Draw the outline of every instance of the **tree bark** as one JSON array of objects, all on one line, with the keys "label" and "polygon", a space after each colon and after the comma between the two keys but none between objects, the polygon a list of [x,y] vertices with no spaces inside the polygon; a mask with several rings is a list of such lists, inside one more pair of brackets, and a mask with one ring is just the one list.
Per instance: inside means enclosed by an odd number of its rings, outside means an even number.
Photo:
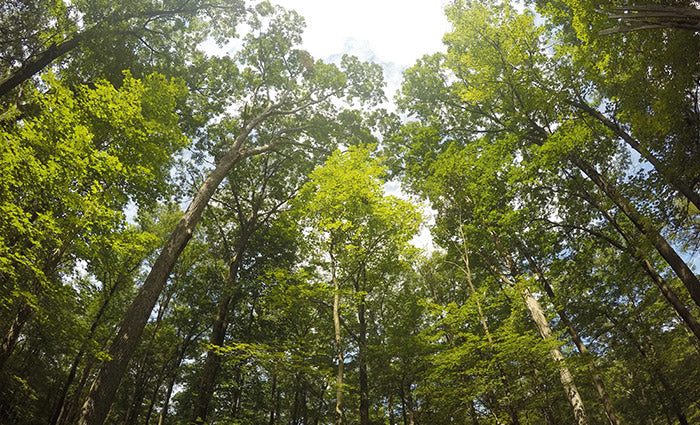
[{"label": "tree bark", "polygon": [[16,87],[28,80],[41,71],[56,59],[77,47],[90,33],[86,32],[87,33],[77,34],[62,43],[50,45],[39,57],[34,60],[28,62],[19,69],[0,81],[0,98],[4,96]]},{"label": "tree bark", "polygon": [[277,405],[279,400],[278,398],[277,379],[277,375],[273,373],[272,378],[270,400],[270,413],[269,418],[268,425],[273,425],[276,423],[276,419]]},{"label": "tree bark", "polygon": [[[189,8],[182,8],[175,10],[142,10],[135,14],[126,15],[118,14],[113,15],[80,32],[76,33],[66,40],[57,44],[52,44],[37,57],[24,63],[20,68],[14,71],[0,81],[0,98],[4,96],[12,90],[31,78],[40,72],[57,59],[67,53],[77,48],[83,41],[95,38],[99,32],[104,31],[114,33],[115,29],[109,29],[109,26],[121,22],[125,22],[134,18],[153,18],[177,15],[189,15],[196,14],[200,8],[196,5]],[[204,6],[218,7],[214,4]],[[189,2],[185,1],[185,5]]]},{"label": "tree bark", "polygon": [[570,156],[573,163],[594,182],[599,189],[609,197],[631,221],[640,232],[648,238],[654,245],[659,254],[663,257],[686,287],[695,303],[700,307],[700,281],[688,266],[649,220],[638,212],[631,202],[621,195],[614,186],[604,179],[602,175],[592,166],[572,152]]},{"label": "tree bark", "polygon": [[68,392],[75,378],[80,363],[87,347],[87,343],[92,339],[102,317],[106,311],[112,298],[116,291],[121,279],[118,277],[107,294],[99,310],[92,323],[87,337],[85,341],[82,345],[73,362],[67,378],[59,393],[58,399],[53,410],[53,413],[49,420],[48,425],[57,425],[65,407],[65,403]]},{"label": "tree bark", "polygon": [[[559,370],[560,379],[573,410],[575,420],[578,425],[588,425],[588,419],[585,410],[584,405],[574,381],[573,377],[569,369],[564,363],[564,357],[558,346],[553,345],[550,349],[550,355]],[[532,295],[529,290],[523,289],[521,293],[542,338],[547,341],[552,341],[552,336],[551,329],[540,304]]]},{"label": "tree bark", "polygon": [[682,180],[674,175],[663,163],[644,147],[634,138],[617,124],[596,109],[584,102],[575,102],[572,104],[582,110],[603,124],[624,141],[637,152],[654,167],[661,177],[680,193],[685,196],[688,201],[692,203],[700,210],[700,195],[694,191],[691,187]]},{"label": "tree bark", "polygon": [[344,391],[343,384],[343,377],[344,357],[341,332],[339,311],[340,303],[340,289],[338,280],[336,274],[336,263],[331,250],[331,278],[333,283],[334,293],[333,314],[334,330],[334,334],[336,346],[336,355],[338,363],[336,378],[336,386],[335,425],[344,425],[345,421],[345,416],[343,410],[343,395]]},{"label": "tree bark", "polygon": [[31,315],[33,311],[32,307],[28,303],[23,303],[20,307],[0,346],[0,370],[3,370],[5,364],[13,352],[19,338],[22,329]]},{"label": "tree bark", "polygon": [[[619,417],[604,384],[603,380],[595,364],[595,361],[580,337],[563,308],[556,307],[556,310],[569,335],[576,346],[579,352],[586,361],[591,378],[603,404],[606,415],[611,425],[621,425]],[[552,302],[556,304],[556,298],[553,289],[541,268],[534,260],[526,248],[525,249],[526,257],[533,267],[542,283],[546,293]]]},{"label": "tree bark", "polygon": [[[358,338],[359,381],[360,399],[360,425],[369,425],[369,389],[367,367],[367,325],[365,315],[366,306],[365,305],[365,296],[361,295],[357,307],[359,333]],[[355,283],[355,292],[359,294],[361,290],[358,278]],[[366,287],[366,271],[363,266],[361,273]]]},{"label": "tree bark", "polygon": [[235,286],[238,284],[238,276],[243,256],[243,252],[247,243],[248,237],[244,235],[239,238],[234,255],[230,262],[228,275],[226,280],[231,292],[227,293],[221,298],[217,307],[217,311],[212,328],[210,343],[213,347],[208,350],[201,378],[198,396],[194,408],[193,423],[204,423],[207,417],[209,408],[221,363],[221,357],[214,347],[219,347],[223,346],[228,325],[228,312],[233,302],[234,305],[239,295],[240,289]]},{"label": "tree bark", "polygon": [[108,413],[127,364],[135,351],[144,328],[161,292],[165,285],[180,254],[190,240],[206,206],[220,183],[236,163],[244,157],[259,152],[254,150],[244,151],[244,144],[251,131],[261,122],[271,115],[279,105],[270,106],[262,113],[246,124],[234,141],[232,148],[226,153],[200,187],[181,220],[177,224],[154,264],[138,294],[130,306],[117,336],[111,345],[108,354],[110,358],[102,365],[92,386],[88,397],[83,406],[79,423],[81,425],[102,425]]},{"label": "tree bark", "polygon": [[665,280],[659,274],[648,260],[640,252],[637,248],[639,242],[621,227],[617,220],[597,202],[587,195],[585,199],[592,205],[602,213],[607,220],[624,239],[626,246],[616,246],[617,248],[627,252],[635,258],[641,267],[659,289],[670,305],[696,337],[696,343],[700,340],[700,323],[675,293]]},{"label": "tree bark", "polygon": [[168,413],[169,404],[175,384],[177,380],[177,371],[184,359],[187,347],[189,345],[190,339],[186,339],[176,351],[176,360],[173,365],[172,374],[169,381],[161,410],[159,416],[158,425],[163,425]]}]

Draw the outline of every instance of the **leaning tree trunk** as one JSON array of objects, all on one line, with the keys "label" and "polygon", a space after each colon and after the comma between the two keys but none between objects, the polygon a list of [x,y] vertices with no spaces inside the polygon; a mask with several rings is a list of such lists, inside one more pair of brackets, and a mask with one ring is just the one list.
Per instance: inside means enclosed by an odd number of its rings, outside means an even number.
[{"label": "leaning tree trunk", "polygon": [[[579,352],[586,361],[591,378],[598,393],[609,421],[611,425],[620,425],[621,423],[610,397],[606,389],[602,378],[595,364],[594,358],[590,353],[577,332],[563,308],[557,308],[556,310],[569,335],[576,346]],[[556,304],[556,298],[552,287],[538,263],[536,263],[528,251],[524,246],[526,258],[533,266],[540,280],[541,280],[546,293],[552,302]]]},{"label": "leaning tree trunk", "polygon": [[79,421],[79,425],[102,425],[108,413],[117,390],[128,363],[136,349],[142,333],[154,306],[170,275],[180,254],[189,241],[210,199],[221,182],[239,160],[260,151],[244,151],[244,144],[251,131],[261,122],[271,115],[279,105],[271,105],[262,113],[246,124],[234,141],[232,148],[225,154],[211,173],[203,182],[182,218],[176,226],[155,262],[138,294],[127,311],[119,333],[108,350],[109,360],[104,363],[100,369],[83,406]]},{"label": "leaning tree trunk", "polygon": [[700,211],[700,194],[694,191],[691,186],[677,176],[655,156],[649,150],[642,146],[639,142],[616,123],[611,120],[598,110],[583,102],[575,102],[572,104],[599,121],[624,141],[652,165],[662,178],[681,194]]},{"label": "leaning tree trunk", "polygon": [[596,184],[602,192],[606,194],[610,200],[612,200],[646,238],[651,242],[662,257],[663,257],[686,287],[695,303],[700,307],[700,281],[688,266],[660,233],[650,220],[640,214],[628,199],[627,199],[592,166],[577,155],[572,152],[569,156],[572,162]]},{"label": "leaning tree trunk", "polygon": [[635,238],[622,228],[615,218],[590,196],[586,194],[582,194],[583,198],[601,212],[606,219],[621,236],[625,240],[625,245],[619,244],[612,244],[619,249],[628,253],[637,260],[641,267],[659,289],[669,304],[692,332],[695,336],[696,340],[694,343],[700,342],[700,323],[686,306],[679,298],[663,277],[658,273],[648,259],[644,257],[638,249],[640,243]]},{"label": "leaning tree trunk", "polygon": [[[588,420],[583,403],[569,368],[565,364],[564,357],[558,346],[552,345],[550,349],[550,355],[555,364],[558,368],[561,382],[564,387],[565,392],[574,412],[574,417],[578,425],[588,425]],[[527,307],[537,327],[542,338],[547,341],[553,341],[551,329],[540,304],[527,289],[523,289],[521,293],[525,301]]]}]

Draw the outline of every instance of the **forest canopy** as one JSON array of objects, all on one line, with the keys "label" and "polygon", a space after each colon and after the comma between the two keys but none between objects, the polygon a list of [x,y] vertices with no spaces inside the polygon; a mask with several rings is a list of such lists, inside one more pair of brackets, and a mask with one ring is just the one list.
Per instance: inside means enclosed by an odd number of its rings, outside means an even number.
[{"label": "forest canopy", "polygon": [[[531,0],[526,2],[449,0],[444,10],[450,25],[442,52],[427,52],[403,73],[399,93],[386,93],[383,67],[350,55],[322,60],[302,49],[304,17],[264,0],[146,0],[124,1],[1,0],[0,17],[0,423],[16,425],[134,425],[249,424],[253,425],[608,424],[692,424],[700,421],[700,182],[700,8],[692,1]],[[429,227],[433,249],[416,248],[417,234]],[[228,53],[212,54],[211,45],[226,46]]]}]

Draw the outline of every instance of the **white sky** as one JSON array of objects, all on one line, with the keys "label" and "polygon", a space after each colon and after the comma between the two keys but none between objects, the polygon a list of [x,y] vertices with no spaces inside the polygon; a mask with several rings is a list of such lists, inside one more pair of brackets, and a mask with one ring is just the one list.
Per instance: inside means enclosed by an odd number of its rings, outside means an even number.
[{"label": "white sky", "polygon": [[314,56],[323,58],[346,51],[349,44],[371,49],[379,60],[392,63],[410,65],[423,54],[435,52],[441,48],[441,38],[449,28],[443,11],[445,0],[437,0],[277,0],[276,3],[286,8],[295,10],[306,19],[305,46]]},{"label": "white sky", "polygon": [[417,58],[442,50],[442,37],[449,29],[449,25],[444,15],[444,6],[448,0],[272,0],[272,2],[296,11],[305,18],[306,24],[303,47],[315,57],[327,61],[332,61],[345,53],[353,54],[362,60],[374,62],[384,67],[387,84],[386,93],[390,101],[400,85],[402,71],[415,63]]},{"label": "white sky", "polygon": [[[328,62],[336,61],[343,53],[353,54],[362,60],[374,62],[382,66],[387,84],[386,93],[390,103],[400,85],[403,70],[413,65],[417,59],[427,54],[444,51],[441,37],[451,29],[443,12],[446,0],[278,0],[272,2],[296,11],[305,18],[306,24],[303,47],[315,57]],[[423,227],[422,232],[411,241],[416,247],[429,251],[433,249],[432,239],[427,228]],[[405,197],[396,181],[385,184],[385,190],[389,194]],[[428,225],[433,223],[431,211],[424,207]]]}]

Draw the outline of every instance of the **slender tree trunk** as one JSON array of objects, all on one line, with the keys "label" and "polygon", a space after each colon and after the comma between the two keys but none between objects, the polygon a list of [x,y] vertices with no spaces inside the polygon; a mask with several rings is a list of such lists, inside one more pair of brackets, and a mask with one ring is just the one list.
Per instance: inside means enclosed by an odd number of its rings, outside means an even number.
[{"label": "slender tree trunk", "polygon": [[176,226],[155,262],[141,289],[126,313],[121,329],[108,350],[110,359],[103,364],[91,388],[90,393],[82,409],[79,425],[102,425],[108,413],[127,365],[138,345],[142,332],[179,256],[189,241],[207,204],[221,182],[236,163],[244,157],[260,153],[254,150],[244,151],[244,144],[250,132],[261,122],[273,113],[279,105],[272,105],[248,123],[236,138],[231,149],[225,154],[215,168],[200,187],[182,218]]},{"label": "slender tree trunk", "polygon": [[333,315],[334,329],[334,334],[336,346],[336,355],[338,364],[336,378],[336,399],[335,412],[336,416],[335,425],[344,425],[345,421],[345,416],[343,410],[343,395],[344,391],[343,384],[343,377],[344,357],[341,332],[339,311],[340,305],[340,288],[336,273],[336,263],[331,250],[331,275],[334,291]]},{"label": "slender tree trunk", "polygon": [[[569,335],[576,346],[579,352],[586,361],[591,378],[603,404],[605,412],[611,425],[620,425],[621,423],[613,404],[611,398],[605,388],[603,380],[595,364],[595,361],[580,337],[563,308],[557,308],[556,310]],[[538,263],[536,263],[526,248],[525,249],[527,258],[534,268],[543,285],[545,292],[556,306],[556,298],[552,287]]]},{"label": "slender tree trunk", "polygon": [[642,234],[646,236],[654,245],[656,249],[672,268],[676,274],[686,287],[695,303],[700,307],[700,281],[688,266],[649,220],[640,214],[632,204],[618,192],[616,188],[606,180],[603,177],[595,168],[574,154],[570,154],[571,161],[584,172],[599,188],[603,192],[616,204]]},{"label": "slender tree trunk", "polygon": [[663,163],[644,147],[634,138],[617,124],[596,109],[584,102],[575,102],[574,105],[599,121],[608,128],[615,134],[623,140],[653,166],[662,178],[667,182],[700,210],[700,195],[694,191],[690,186],[676,176]]},{"label": "slender tree trunk", "polygon": [[237,370],[235,378],[236,388],[233,393],[233,398],[231,402],[231,417],[235,419],[238,415],[240,409],[243,392],[243,388],[245,377],[239,365]]},{"label": "slender tree trunk", "polygon": [[409,410],[404,388],[405,384],[403,376],[402,378],[399,389],[400,389],[401,407],[402,418],[403,420],[404,425],[409,425],[408,413],[408,409]]},{"label": "slender tree trunk", "polygon": [[25,303],[20,306],[20,307],[14,319],[0,345],[0,371],[3,370],[5,364],[13,352],[19,338],[22,329],[31,315],[33,309],[29,304]]},{"label": "slender tree trunk", "polygon": [[[217,312],[212,327],[212,331],[210,339],[210,344],[217,347],[223,346],[225,339],[228,322],[228,312],[233,301],[234,305],[239,295],[240,290],[237,286],[238,282],[238,275],[240,268],[244,250],[247,243],[247,237],[241,236],[236,246],[236,251],[230,262],[228,275],[226,281],[230,291],[221,298],[217,307]],[[207,417],[210,403],[213,395],[217,377],[221,363],[221,357],[214,347],[208,350],[202,374],[198,396],[194,408],[193,423],[204,423]]]},{"label": "slender tree trunk", "polygon": [[[365,296],[361,295],[357,307],[359,333],[358,338],[359,381],[360,399],[360,425],[369,425],[369,388],[367,368],[367,326],[365,314],[366,307],[365,304]],[[358,277],[355,283],[355,292],[359,294],[361,290]],[[361,273],[366,287],[366,271],[363,265]]]},{"label": "slender tree trunk", "polygon": [[91,372],[93,369],[93,361],[89,360],[81,373],[81,377],[76,387],[75,392],[70,401],[66,404],[66,408],[61,413],[57,421],[57,425],[68,424],[73,425],[76,421],[79,413],[80,403],[82,399],[84,390],[88,382]]},{"label": "slender tree trunk", "polygon": [[[468,251],[466,238],[460,225],[459,230],[462,243],[462,260],[464,264],[464,270],[471,293],[474,298],[476,305],[480,323],[484,331],[491,350],[496,354],[495,344],[491,335],[479,298],[478,294],[473,283]],[[511,425],[519,425],[519,413],[514,405],[513,398],[508,387],[508,380],[504,369],[500,361],[497,361],[497,367],[499,371],[500,379],[505,390],[509,413],[511,417]],[[497,405],[496,408],[500,410]]]},{"label": "slender tree trunk", "polygon": [[641,267],[659,289],[669,304],[692,332],[697,340],[700,341],[700,323],[675,293],[665,280],[659,274],[652,265],[642,254],[637,248],[640,243],[637,241],[623,229],[614,217],[608,212],[597,202],[589,197],[584,198],[601,212],[608,221],[624,239],[626,246],[619,246],[618,248],[627,252],[635,258]]},{"label": "slender tree trunk", "polygon": [[[14,350],[22,330],[34,311],[33,307],[27,302],[23,301],[19,308],[15,317],[0,345],[0,371],[2,371],[5,364]],[[48,258],[42,268],[42,272],[46,276],[54,274],[62,257],[69,243],[63,239],[56,250]],[[39,281],[35,279],[31,285],[32,291],[36,294],[40,293],[41,289],[41,285]],[[67,238],[68,241],[72,240],[73,234]]]},{"label": "slender tree trunk", "polygon": [[327,384],[325,380],[321,382],[318,399],[318,405],[311,425],[318,425],[323,411],[323,407],[325,403],[324,400],[324,396],[326,392]]},{"label": "slender tree trunk", "polygon": [[632,332],[624,327],[624,324],[622,324],[611,315],[606,313],[607,318],[619,329],[626,334],[628,338],[633,344],[642,357],[649,366],[648,371],[655,384],[660,384],[664,391],[664,398],[671,404],[670,408],[679,421],[679,425],[688,425],[687,419],[674,390],[664,375],[658,362],[654,346],[650,338],[647,338],[648,348],[645,349]]},{"label": "slender tree trunk", "polygon": [[178,354],[178,349],[176,349],[176,360],[174,366],[172,370],[172,374],[168,383],[166,394],[164,398],[162,407],[160,412],[158,421],[158,425],[163,425],[168,413],[169,405],[172,394],[175,384],[177,380],[177,372],[181,364],[184,359],[188,343],[188,339],[180,346]]},{"label": "slender tree trunk", "polygon": [[278,396],[277,383],[277,374],[273,374],[272,377],[270,401],[270,413],[269,418],[268,425],[275,425],[276,421],[276,413],[278,408],[277,405],[279,400]]},{"label": "slender tree trunk", "polygon": [[389,417],[389,425],[396,425],[395,422],[395,415],[394,411],[393,398],[391,394],[387,397],[387,406]]},{"label": "slender tree trunk", "polygon": [[58,399],[53,410],[53,413],[49,420],[48,425],[57,425],[60,417],[65,407],[65,403],[68,392],[75,378],[80,363],[87,347],[87,343],[91,341],[98,326],[112,299],[121,280],[118,276],[107,294],[99,310],[92,323],[86,340],[82,345],[71,366],[69,374],[60,391]]},{"label": "slender tree trunk", "polygon": [[[564,361],[564,357],[557,345],[553,345],[550,349],[550,356],[558,368],[561,382],[564,387],[565,392],[574,412],[574,417],[578,425],[588,425],[588,420],[583,403],[571,373]],[[523,289],[521,293],[542,338],[547,341],[552,341],[552,334],[551,329],[540,304],[527,289]]]}]

